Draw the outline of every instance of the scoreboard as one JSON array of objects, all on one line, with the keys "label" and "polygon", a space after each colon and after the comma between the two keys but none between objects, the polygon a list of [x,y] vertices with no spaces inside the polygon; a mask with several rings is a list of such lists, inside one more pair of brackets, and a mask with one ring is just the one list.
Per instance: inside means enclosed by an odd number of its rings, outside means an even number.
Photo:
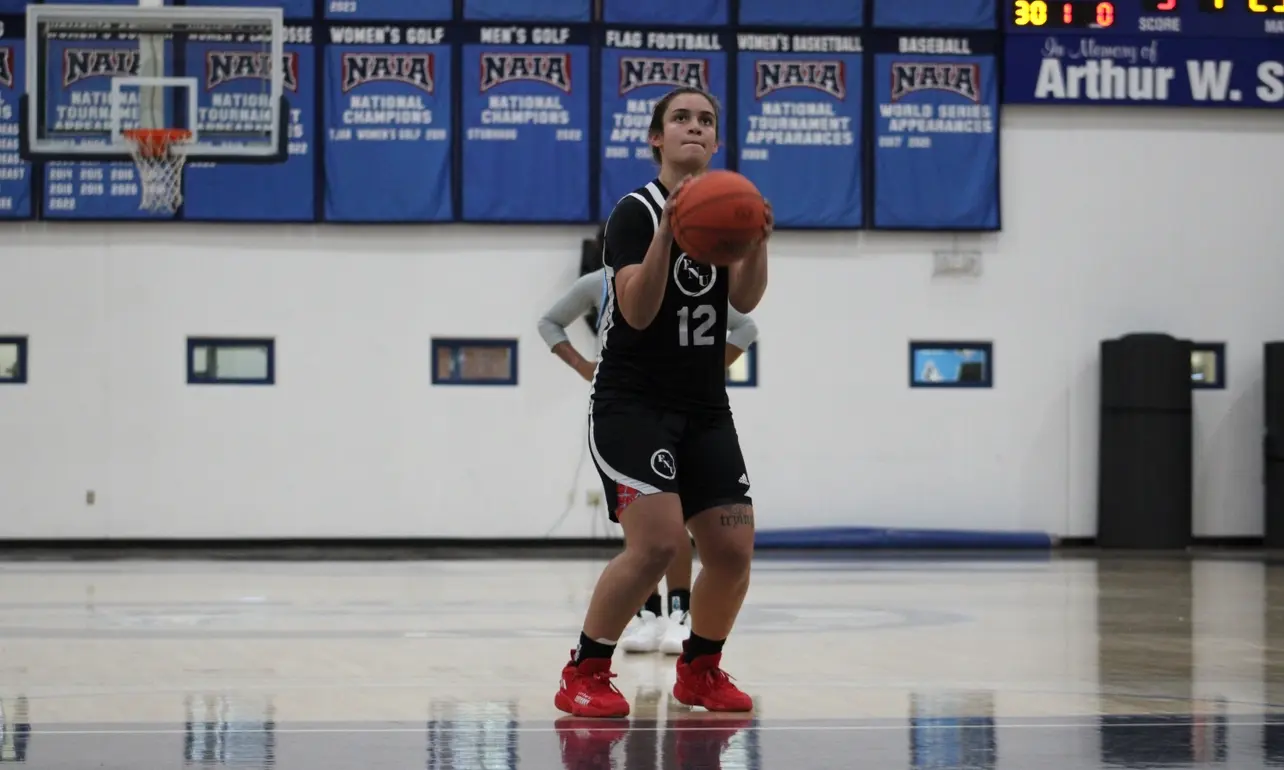
[{"label": "scoreboard", "polygon": [[1004,101],[1016,104],[1067,104],[1190,106],[1233,108],[1272,108],[1284,103],[1284,3],[1279,0],[1004,0],[1005,65]]},{"label": "scoreboard", "polygon": [[[190,161],[184,171],[183,205],[173,216],[140,212],[138,176],[132,163],[26,162],[18,154],[17,101],[25,87],[23,1],[0,0],[0,219],[362,223],[595,223],[604,220],[619,199],[657,174],[647,137],[653,105],[670,88],[689,85],[707,89],[720,101],[719,148],[711,165],[744,173],[771,199],[779,229],[995,230],[999,228],[999,93],[1015,76],[1003,72],[1003,29],[1041,46],[1062,18],[1062,7],[1042,0],[420,0],[166,0],[171,5],[274,5],[286,9],[285,94],[290,103],[288,161],[273,166]],[[197,39],[172,47],[168,75],[200,78],[202,115],[258,87],[252,70],[211,69],[222,52]],[[70,117],[111,84],[107,72],[50,82],[49,108]],[[1070,21],[1096,25],[1106,12],[1074,0]],[[77,51],[101,48],[113,62],[121,40],[76,40]],[[1122,8],[1104,26],[1127,23]],[[1181,9],[1177,22],[1204,11]]]}]

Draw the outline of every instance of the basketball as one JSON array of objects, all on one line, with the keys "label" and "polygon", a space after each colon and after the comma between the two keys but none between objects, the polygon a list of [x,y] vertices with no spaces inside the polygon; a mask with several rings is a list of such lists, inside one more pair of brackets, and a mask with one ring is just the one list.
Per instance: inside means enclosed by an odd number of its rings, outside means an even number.
[{"label": "basketball", "polygon": [[765,201],[755,185],[743,175],[732,171],[716,170],[707,172],[688,181],[681,189],[670,218],[676,243],[692,258],[709,265],[725,266],[735,263],[749,255],[751,249],[762,236],[767,214]]}]

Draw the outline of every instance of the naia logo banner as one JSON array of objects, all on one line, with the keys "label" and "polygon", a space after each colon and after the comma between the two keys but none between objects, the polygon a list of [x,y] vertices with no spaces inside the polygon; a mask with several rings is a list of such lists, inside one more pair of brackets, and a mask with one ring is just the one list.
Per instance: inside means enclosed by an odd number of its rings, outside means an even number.
[{"label": "naia logo banner", "polygon": [[898,37],[886,42],[891,52],[878,52],[874,58],[874,102],[873,227],[888,229],[997,229],[999,225],[998,127],[999,117],[998,80],[992,38],[979,36],[966,38]]},{"label": "naia logo banner", "polygon": [[722,144],[709,167],[719,169],[727,168],[726,130],[727,56],[724,35],[714,31],[636,30],[606,30],[601,55],[601,165],[599,199],[600,218],[604,220],[620,199],[657,176],[658,167],[653,161],[648,138],[651,115],[657,101],[675,87],[692,86],[709,91],[722,103],[723,111],[720,140]]},{"label": "naia logo banner", "polygon": [[[591,219],[589,173],[590,58],[587,32],[573,27],[481,27],[462,51],[462,217],[469,221],[542,222],[583,222]],[[535,192],[516,194],[525,187]]]},{"label": "naia logo banner", "polygon": [[358,45],[333,45],[326,48],[324,122],[326,175],[324,217],[329,222],[427,222],[452,220],[452,58],[444,27],[412,28],[383,26],[381,35],[354,35],[352,28],[331,29],[334,39],[361,39],[372,41]]},{"label": "naia logo banner", "polygon": [[863,222],[862,123],[862,40],[856,35],[762,35],[742,33],[738,37],[738,138],[739,171],[752,180],[771,202],[777,224],[784,227],[859,227]]}]

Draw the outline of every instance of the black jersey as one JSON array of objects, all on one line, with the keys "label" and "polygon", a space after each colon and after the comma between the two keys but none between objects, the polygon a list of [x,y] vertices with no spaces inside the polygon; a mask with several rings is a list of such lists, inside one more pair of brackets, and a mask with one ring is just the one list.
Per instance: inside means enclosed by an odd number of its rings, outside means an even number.
[{"label": "black jersey", "polygon": [[631,328],[619,309],[614,276],[626,266],[642,264],[660,220],[668,193],[658,179],[620,199],[607,220],[603,251],[606,296],[601,313],[600,339],[601,355],[591,395],[595,402],[636,401],[675,411],[729,411],[726,383],[725,350],[728,316],[728,270],[693,261],[674,243],[669,256],[668,279],[662,304],[651,324],[642,330]]}]

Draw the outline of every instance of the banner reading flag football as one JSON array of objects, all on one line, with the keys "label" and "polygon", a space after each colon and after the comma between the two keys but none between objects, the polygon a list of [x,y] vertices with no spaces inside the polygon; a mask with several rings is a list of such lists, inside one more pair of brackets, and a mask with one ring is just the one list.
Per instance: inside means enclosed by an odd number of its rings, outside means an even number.
[{"label": "banner reading flag football", "polygon": [[340,222],[424,222],[452,220],[451,83],[451,54],[444,27],[383,26],[375,28],[332,27],[331,40],[353,39],[374,41],[364,45],[332,45],[326,49],[325,92],[325,166],[326,180],[324,220]]},{"label": "banner reading flag football", "polygon": [[590,220],[589,165],[589,43],[586,31],[570,27],[502,26],[476,29],[479,42],[463,46],[462,99],[463,120],[462,218],[471,221],[582,222]]},{"label": "banner reading flag football", "polygon": [[[854,228],[862,225],[862,41],[858,35],[781,34],[738,34],[738,89],[739,171],[755,183],[772,205],[777,227]],[[798,50],[820,53],[793,53]]]},{"label": "banner reading flag football", "polygon": [[24,161],[19,154],[19,98],[25,89],[25,41],[17,37],[24,29],[21,19],[0,18],[0,220],[31,217],[31,195],[32,185],[30,164]]},{"label": "banner reading flag football", "polygon": [[[652,111],[656,102],[674,88],[685,86],[701,88],[713,94],[723,105],[722,123],[719,127],[719,141],[725,145],[730,126],[725,110],[727,57],[724,38],[714,31],[638,30],[607,29],[601,54],[601,167],[599,201],[599,218],[604,220],[622,197],[656,177],[659,169],[653,159],[648,137]],[[713,157],[710,168],[723,169],[727,167],[726,149],[724,145]]]},{"label": "banner reading flag football", "polygon": [[[261,164],[212,163],[193,160],[188,162],[183,173],[184,192],[183,219],[206,221],[316,221],[314,134],[316,118],[315,60],[311,26],[286,26],[286,38],[307,44],[284,44],[283,93],[290,105],[287,130],[288,157],[283,163]],[[243,42],[225,40],[226,35],[193,35],[185,49],[190,73],[200,80],[198,95],[198,126],[202,141],[234,144],[248,136],[260,137],[268,133],[274,117],[269,105],[270,55],[261,41]]]},{"label": "banner reading flag football", "polygon": [[985,35],[965,38],[901,37],[884,41],[894,52],[875,54],[875,138],[873,184],[873,227],[885,229],[995,229],[999,228],[998,133],[999,108],[993,39]]}]

